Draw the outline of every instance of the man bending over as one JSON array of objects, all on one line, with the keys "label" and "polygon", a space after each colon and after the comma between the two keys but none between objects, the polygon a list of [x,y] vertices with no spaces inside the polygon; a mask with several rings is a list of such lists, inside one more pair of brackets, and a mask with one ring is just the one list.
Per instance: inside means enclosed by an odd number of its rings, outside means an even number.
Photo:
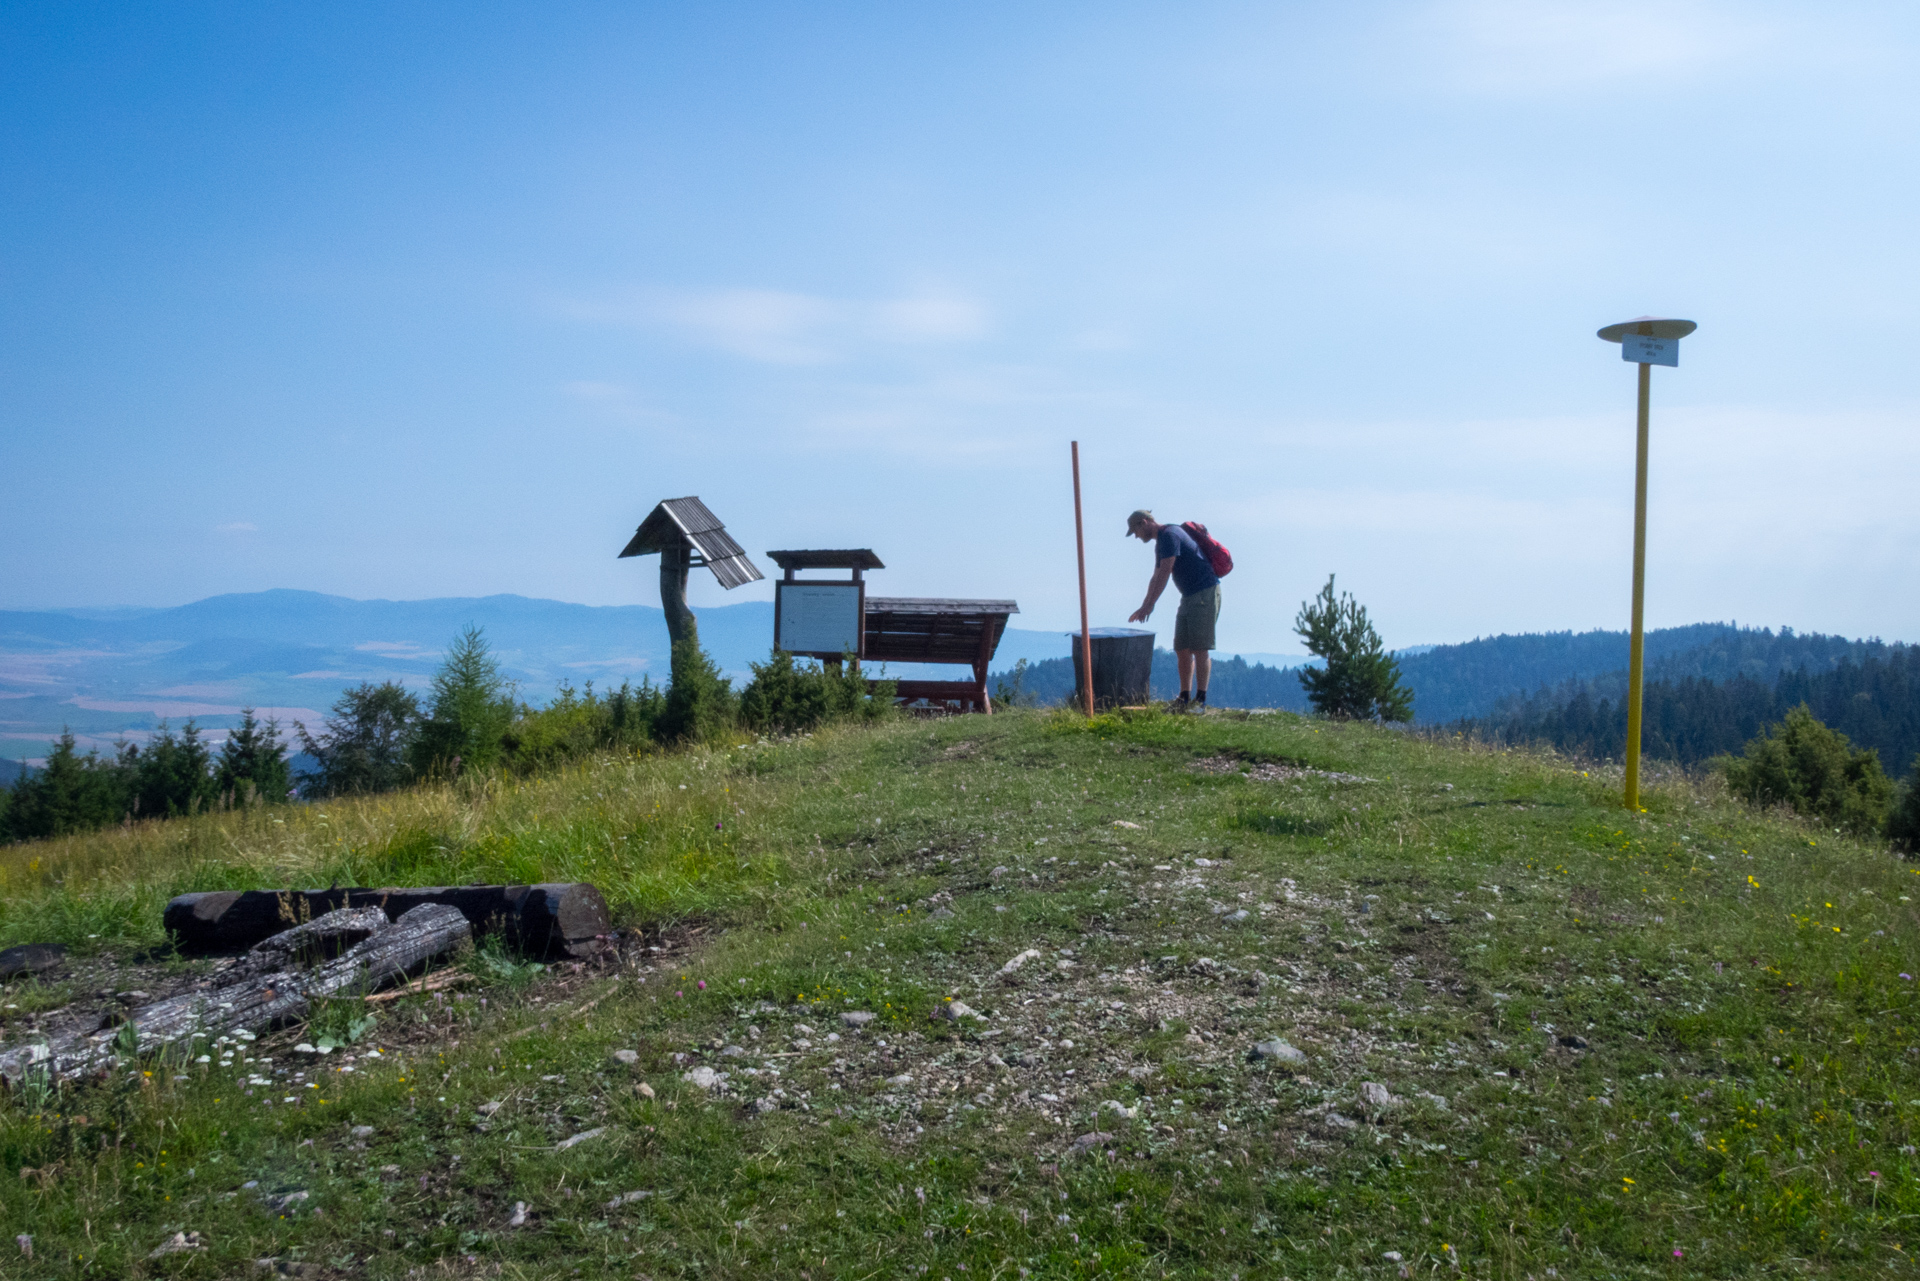
[{"label": "man bending over", "polygon": [[1142,541],[1156,543],[1156,565],[1143,606],[1128,618],[1130,622],[1147,622],[1170,577],[1182,596],[1176,615],[1173,644],[1178,664],[1180,687],[1176,710],[1205,704],[1211,664],[1210,652],[1216,645],[1216,626],[1221,604],[1219,578],[1192,536],[1178,525],[1157,523],[1150,511],[1143,509],[1132,512],[1127,521],[1127,532]]}]

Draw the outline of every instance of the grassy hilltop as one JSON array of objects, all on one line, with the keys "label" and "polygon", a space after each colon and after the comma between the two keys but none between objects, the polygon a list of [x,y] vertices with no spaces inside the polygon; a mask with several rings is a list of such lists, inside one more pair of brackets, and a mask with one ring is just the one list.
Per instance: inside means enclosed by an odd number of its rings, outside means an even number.
[{"label": "grassy hilltop", "polygon": [[[1641,815],[1619,809],[1616,782],[1563,763],[1278,714],[1104,717],[1019,713],[824,732],[798,741],[599,761],[541,777],[149,824],[0,850],[0,937],[71,944],[79,973],[159,945],[159,904],[186,887],[593,879],[632,934],[604,963],[538,969],[482,951],[439,992],[329,1009],[316,1024],[188,1060],[128,1065],[104,1083],[61,1093],[28,1085],[0,1099],[0,1274],[40,1277],[1232,1277],[1905,1275],[1920,1244],[1920,1047],[1913,869],[1879,849],[1746,809],[1679,779],[1654,788]],[[3,988],[9,1037],[68,994],[58,980]],[[345,1046],[321,1058],[291,1048],[325,1032]],[[148,1256],[176,1233],[199,1233],[200,1248]],[[1304,1059],[1249,1056],[1278,1037]]]}]

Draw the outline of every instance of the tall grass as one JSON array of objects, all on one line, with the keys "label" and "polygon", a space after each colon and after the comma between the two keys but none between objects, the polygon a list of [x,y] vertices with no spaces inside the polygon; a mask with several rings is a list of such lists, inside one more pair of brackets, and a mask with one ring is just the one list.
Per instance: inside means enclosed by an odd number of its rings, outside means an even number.
[{"label": "tall grass", "polygon": [[500,775],[429,784],[391,793],[128,824],[74,836],[0,847],[0,943],[61,942],[84,952],[110,945],[162,943],[161,912],[167,898],[186,891],[328,885],[403,886],[489,882],[593,881],[626,922],[701,913],[741,903],[779,879],[781,865],[762,836],[789,788],[773,780],[753,781],[767,752],[807,753],[807,744],[597,756],[531,778]]}]

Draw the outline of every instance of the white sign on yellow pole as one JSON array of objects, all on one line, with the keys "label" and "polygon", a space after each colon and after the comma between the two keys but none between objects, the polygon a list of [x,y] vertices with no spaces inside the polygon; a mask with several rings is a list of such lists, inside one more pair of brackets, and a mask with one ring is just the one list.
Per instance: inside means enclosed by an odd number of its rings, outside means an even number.
[{"label": "white sign on yellow pole", "polygon": [[1653,364],[1677,368],[1679,341],[1698,327],[1694,321],[1645,316],[1599,329],[1599,338],[1622,344],[1622,359],[1638,365],[1638,385],[1634,539],[1624,802],[1631,811],[1639,809],[1639,772],[1642,722],[1644,590],[1650,401],[1650,372]]}]

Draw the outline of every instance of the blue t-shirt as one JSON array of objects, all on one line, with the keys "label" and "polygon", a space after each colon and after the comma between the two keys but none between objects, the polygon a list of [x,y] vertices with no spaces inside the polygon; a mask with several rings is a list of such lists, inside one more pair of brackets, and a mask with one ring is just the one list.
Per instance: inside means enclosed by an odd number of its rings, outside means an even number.
[{"label": "blue t-shirt", "polygon": [[1220,581],[1206,557],[1190,534],[1178,525],[1169,524],[1161,527],[1156,540],[1156,557],[1161,561],[1171,556],[1175,558],[1172,574],[1173,582],[1183,597],[1217,585]]}]

